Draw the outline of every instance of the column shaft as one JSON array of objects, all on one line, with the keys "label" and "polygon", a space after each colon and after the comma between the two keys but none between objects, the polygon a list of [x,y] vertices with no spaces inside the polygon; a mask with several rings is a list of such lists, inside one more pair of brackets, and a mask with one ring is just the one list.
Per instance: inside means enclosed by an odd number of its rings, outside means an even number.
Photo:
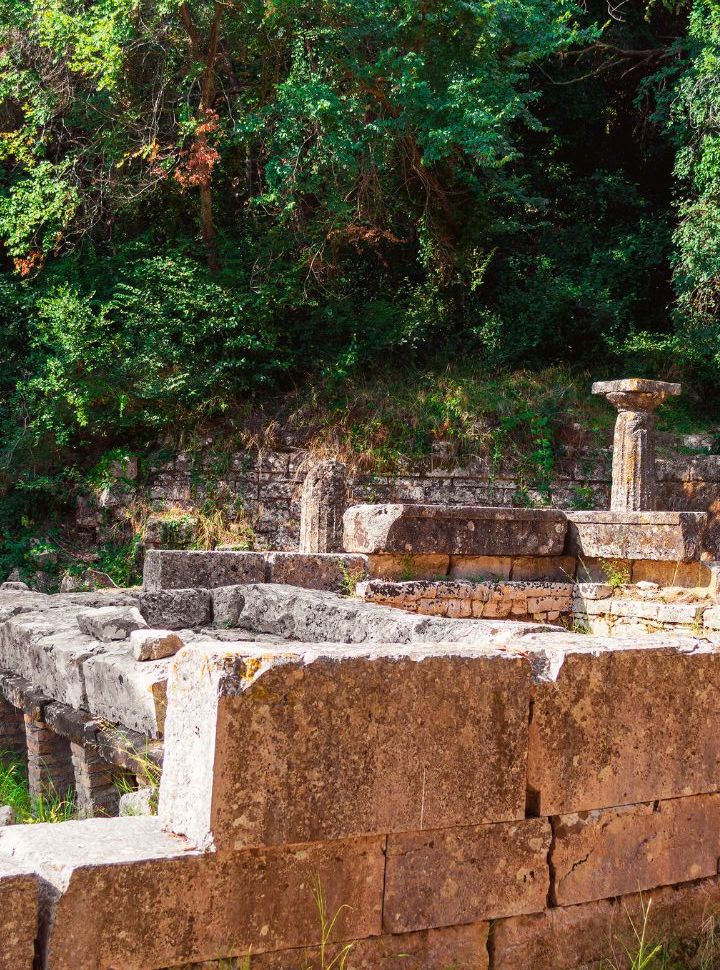
[{"label": "column shaft", "polygon": [[623,410],[619,411],[615,427],[612,477],[611,510],[619,512],[651,511],[656,509],[655,452],[654,433],[654,413],[647,411]]}]

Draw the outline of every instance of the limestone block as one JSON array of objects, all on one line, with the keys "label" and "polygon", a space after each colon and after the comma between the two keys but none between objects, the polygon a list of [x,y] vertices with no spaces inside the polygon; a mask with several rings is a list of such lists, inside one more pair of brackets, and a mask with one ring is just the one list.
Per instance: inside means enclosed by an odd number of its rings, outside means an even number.
[{"label": "limestone block", "polygon": [[216,627],[238,627],[248,630],[313,643],[357,643],[464,642],[494,646],[540,627],[522,623],[505,623],[500,626],[492,621],[449,618],[411,614],[389,607],[339,596],[333,593],[277,584],[253,584],[214,591],[214,614]]},{"label": "limestone block", "polygon": [[553,876],[553,899],[561,906],[617,896],[716,875],[720,852],[720,794],[692,796],[651,803],[564,815],[553,820],[553,846],[551,857]]},{"label": "limestone block", "polygon": [[12,807],[8,805],[0,805],[0,826],[6,826],[15,824],[15,813]]},{"label": "limestone block", "polygon": [[265,581],[266,554],[257,552],[217,551],[148,550],[145,557],[143,576],[144,589],[151,592],[163,589],[211,588],[222,586]]},{"label": "limestone block", "polygon": [[[402,934],[386,934],[373,938],[354,942],[347,959],[348,970],[451,970],[489,970],[489,958],[487,946],[488,923],[481,923]],[[318,946],[307,949],[252,955],[251,970],[299,970],[303,968],[319,967],[321,959]],[[342,944],[326,947],[325,956],[327,965],[338,967]],[[221,961],[205,966],[202,970],[224,970]],[[195,967],[183,970],[200,970]]]},{"label": "limestone block", "polygon": [[27,613],[15,616],[0,626],[0,667],[17,674],[48,696],[77,708],[86,707],[82,667],[85,660],[105,647],[78,630],[75,620],[76,610],[71,611],[58,608],[45,614]]},{"label": "limestone block", "polygon": [[168,630],[146,629],[131,632],[130,643],[134,659],[138,661],[146,661],[157,660],[172,656],[182,648],[184,641],[175,633]]},{"label": "limestone block", "polygon": [[579,512],[567,512],[568,522],[568,551],[577,557],[606,559],[678,561],[687,562],[700,559],[707,515],[699,512],[624,512],[595,511]]},{"label": "limestone block", "polygon": [[157,790],[148,786],[135,791],[127,792],[120,797],[119,802],[118,813],[120,817],[143,816],[153,816],[157,814]]},{"label": "limestone block", "polygon": [[394,554],[375,554],[367,556],[370,577],[391,580],[437,580],[446,576],[450,566],[450,556],[442,554],[423,554],[419,555],[407,554],[400,555]]},{"label": "limestone block", "polygon": [[511,575],[512,581],[524,581],[547,580],[557,582],[572,582],[576,569],[576,561],[574,557],[568,556],[540,556],[538,557],[516,557],[512,558]]},{"label": "limestone block", "polygon": [[452,580],[467,580],[477,582],[491,582],[501,580],[509,580],[512,571],[513,559],[508,556],[504,557],[494,556],[452,556],[450,562],[449,575]]},{"label": "limestone block", "polygon": [[613,594],[612,587],[606,584],[601,583],[584,582],[575,584],[574,595],[583,600],[603,600],[611,598]]},{"label": "limestone block", "polygon": [[609,605],[609,614],[613,616],[630,617],[637,619],[656,620],[658,617],[658,613],[660,604],[641,600],[628,599],[615,597]]},{"label": "limestone block", "polygon": [[[714,711],[720,685],[720,655],[713,647],[697,648],[695,641],[688,637],[685,648],[673,647],[670,634],[658,634],[644,646],[632,650],[621,640],[595,641],[585,637],[565,649],[556,635],[536,637],[552,651],[552,641],[557,642],[556,674],[535,687],[528,759],[528,785],[535,794],[537,814],[552,815],[716,791],[720,788],[720,743]],[[532,636],[523,639],[524,650],[532,650]]]},{"label": "limestone block", "polygon": [[212,596],[210,591],[204,588],[194,589],[173,588],[141,593],[138,597],[139,608],[148,625],[154,628],[165,628],[169,630],[180,630],[208,626],[212,621]]},{"label": "limestone block", "polygon": [[212,843],[221,848],[286,843],[522,818],[525,811],[525,759],[530,681],[530,666],[522,659],[470,647],[319,646],[314,649],[295,644],[269,650],[243,643],[221,651],[216,644],[190,644],[174,659],[159,810],[164,826],[202,845]]},{"label": "limestone block", "polygon": [[32,868],[4,857],[0,857],[0,970],[33,970],[34,962],[34,950],[38,921],[38,882]]},{"label": "limestone block", "polygon": [[393,835],[388,837],[384,919],[384,931],[393,933],[466,923],[508,915],[541,911],[545,907],[549,882],[547,859],[551,839],[550,824],[542,818],[440,831],[426,831]]},{"label": "limestone block", "polygon": [[29,592],[30,588],[27,584],[21,581],[6,581],[0,584],[0,590],[4,591],[21,592]]},{"label": "limestone block", "polygon": [[127,639],[132,631],[147,627],[147,623],[137,608],[133,607],[119,607],[107,606],[80,612],[77,615],[77,624],[81,631],[87,635],[102,642],[109,642]]},{"label": "limestone block", "polygon": [[90,658],[83,665],[88,710],[91,714],[155,738],[162,736],[167,705],[166,688],[170,659],[139,663],[133,658],[128,645]]},{"label": "limestone block", "polygon": [[720,607],[715,606],[707,609],[703,612],[702,618],[703,626],[712,630],[720,630]]},{"label": "limestone block", "polygon": [[444,554],[474,556],[497,556],[560,555],[563,551],[566,528],[565,513],[554,510],[451,505],[399,505],[360,505],[349,508],[344,517],[344,546],[347,551],[372,554],[385,553],[406,554]]},{"label": "limestone block", "polygon": [[8,828],[0,833],[0,859],[11,854],[22,864],[34,867],[52,890],[44,896],[44,966],[49,970],[95,970],[99,967],[141,970],[217,959],[219,954],[252,954],[315,945],[320,939],[319,917],[312,893],[316,878],[322,886],[330,915],[344,906],[334,930],[333,940],[372,937],[380,934],[384,863],[382,838],[222,853],[199,854],[187,840],[161,832],[157,818],[130,817]]},{"label": "limestone block", "polygon": [[366,556],[323,553],[308,555],[298,553],[273,552],[268,554],[269,582],[294,585],[306,588],[349,593],[357,582],[366,579],[368,574],[368,562]]}]

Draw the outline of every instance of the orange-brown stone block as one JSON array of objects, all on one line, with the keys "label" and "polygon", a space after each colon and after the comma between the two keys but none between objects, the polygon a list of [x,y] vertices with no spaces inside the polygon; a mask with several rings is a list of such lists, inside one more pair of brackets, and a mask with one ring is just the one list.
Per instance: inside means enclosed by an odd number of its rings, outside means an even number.
[{"label": "orange-brown stone block", "polygon": [[634,932],[645,924],[646,940],[650,949],[657,943],[701,940],[709,923],[720,914],[720,886],[717,877],[672,887],[664,887],[637,894],[565,907],[552,908],[542,913],[499,920],[492,927],[493,970],[576,970],[612,966],[622,970],[629,970],[630,962],[628,955],[637,952],[637,938]]},{"label": "orange-brown stone block", "polygon": [[247,645],[188,645],[175,659],[159,811],[164,826],[201,844],[225,848],[303,842],[361,834],[399,832],[525,818],[525,766],[531,674],[525,659],[452,645],[393,648],[381,645],[337,646],[272,653]]},{"label": "orange-brown stone block", "polygon": [[699,795],[661,802],[567,815],[552,819],[554,837],[551,859],[553,874],[552,896],[559,906],[607,898],[716,875],[720,846],[720,795]]},{"label": "orange-brown stone block", "polygon": [[540,911],[545,907],[549,880],[547,857],[550,841],[550,826],[546,820],[530,819],[525,821],[390,836],[388,841],[384,917],[384,930],[394,933],[466,923],[508,915]]},{"label": "orange-brown stone block", "polygon": [[332,933],[332,941],[380,936],[384,862],[384,838],[374,838],[227,853],[198,853],[188,841],[162,832],[156,818],[131,817],[29,826],[11,826],[0,835],[0,860],[10,853],[36,869],[49,886],[43,920],[47,937],[44,956],[46,970],[97,970],[101,968],[143,970],[217,959],[219,955],[232,955],[315,946],[321,939],[320,917],[313,894],[316,884],[321,885],[330,917],[343,907]]},{"label": "orange-brown stone block", "polygon": [[38,888],[37,877],[27,868],[8,859],[0,858],[0,970],[33,970],[34,950],[38,921]]},{"label": "orange-brown stone block", "polygon": [[528,760],[528,784],[535,793],[534,807],[538,815],[547,816],[715,791],[720,787],[720,733],[717,729],[717,698],[720,692],[720,655],[709,650],[690,653],[663,647],[660,634],[650,648],[576,652],[566,655],[556,681],[538,684],[535,693]]}]

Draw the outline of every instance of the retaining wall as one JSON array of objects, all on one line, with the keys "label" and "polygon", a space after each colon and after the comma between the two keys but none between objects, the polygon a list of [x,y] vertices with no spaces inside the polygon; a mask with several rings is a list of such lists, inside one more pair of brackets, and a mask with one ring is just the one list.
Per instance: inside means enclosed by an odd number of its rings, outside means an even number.
[{"label": "retaining wall", "polygon": [[[720,742],[715,701],[720,687],[720,651],[715,643],[663,633],[639,642],[538,632],[523,634],[498,650],[490,644],[314,645],[190,644],[175,658],[171,675],[159,818],[96,819],[50,826],[14,826],[0,832],[0,895],[11,903],[0,908],[0,938],[13,940],[13,949],[0,950],[0,967],[31,970],[33,942],[37,937],[42,967],[54,970],[133,970],[216,965],[221,958],[252,953],[251,970],[300,970],[304,960],[317,961],[320,932],[313,886],[319,879],[329,914],[343,908],[331,934],[337,943],[356,942],[347,967],[387,970],[577,970],[612,954],[623,967],[622,944],[633,940],[629,920],[652,898],[650,929],[679,938],[695,936],[720,905]],[[41,889],[37,930],[35,885]]]},{"label": "retaining wall", "polygon": [[[136,487],[137,463],[122,467],[119,477],[95,496],[81,498],[78,505],[77,522],[87,530],[100,530],[107,515],[123,520],[123,510],[139,498],[147,501],[156,513],[166,509],[185,510],[191,515],[208,496],[222,496],[224,502],[237,502],[238,518],[250,524],[261,547],[279,550],[298,549],[300,524],[300,499],[302,483],[315,458],[304,450],[248,451],[229,455],[181,453],[153,469],[148,486]],[[486,460],[475,459],[463,467],[428,457],[413,473],[393,475],[350,475],[348,504],[387,502],[508,506],[527,500],[547,504],[547,496],[523,490],[515,467],[508,463],[492,469]],[[658,484],[658,509],[706,511],[710,512],[710,541],[720,555],[718,516],[720,512],[720,455],[658,459],[656,464]],[[609,450],[601,454],[559,459],[551,490],[553,507],[603,509],[609,506],[611,466]],[[174,544],[163,540],[161,527],[156,527],[150,544]],[[192,541],[192,524],[184,540]]]}]

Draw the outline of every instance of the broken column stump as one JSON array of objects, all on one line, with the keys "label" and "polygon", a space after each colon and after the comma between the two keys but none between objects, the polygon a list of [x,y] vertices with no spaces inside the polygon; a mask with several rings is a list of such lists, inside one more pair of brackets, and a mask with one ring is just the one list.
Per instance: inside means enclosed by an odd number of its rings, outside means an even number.
[{"label": "broken column stump", "polygon": [[343,463],[335,460],[328,460],[317,463],[308,473],[303,484],[301,503],[300,553],[330,553],[343,551],[343,516],[347,502],[347,469]]}]

